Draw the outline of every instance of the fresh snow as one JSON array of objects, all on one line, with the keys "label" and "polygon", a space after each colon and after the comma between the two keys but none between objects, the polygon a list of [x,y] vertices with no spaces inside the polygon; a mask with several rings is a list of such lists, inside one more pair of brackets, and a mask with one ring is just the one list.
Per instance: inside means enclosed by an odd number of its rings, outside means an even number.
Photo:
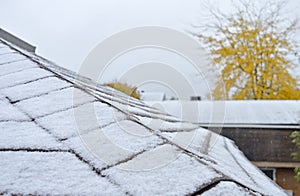
[{"label": "fresh snow", "polygon": [[[163,145],[151,151],[139,155],[134,159],[122,164],[116,168],[114,167],[105,171],[104,173],[114,179],[125,189],[131,191],[129,192],[135,195],[159,195],[163,193],[170,195],[182,195],[195,192],[202,185],[209,183],[214,179],[221,177],[221,176],[208,167],[202,164],[197,160],[191,157],[181,153],[175,147],[168,145]],[[145,170],[142,173],[139,169]]]},{"label": "fresh snow", "polygon": [[63,149],[63,145],[55,140],[55,138],[32,122],[0,122],[0,149],[25,149],[23,148],[30,149]]},{"label": "fresh snow", "polygon": [[22,71],[8,74],[0,77],[0,89],[14,86],[19,84],[23,84],[29,82],[42,78],[53,75],[51,72],[38,68],[32,68],[30,69],[26,69]]},{"label": "fresh snow", "polygon": [[16,121],[20,121],[29,120],[31,119],[27,116],[21,111],[17,108],[11,104],[10,104],[8,100],[4,99],[0,100],[0,121],[10,121],[8,120]]},{"label": "fresh snow", "polygon": [[[108,165],[108,163],[104,160],[96,156],[96,154],[91,151],[84,143],[80,137],[73,137],[64,141],[63,140],[64,145],[73,150],[77,155],[81,157],[94,167],[98,169],[99,170],[106,168]],[[103,147],[104,146],[100,147],[103,148]],[[112,150],[110,149],[109,149],[110,151]],[[130,155],[132,155],[131,153]],[[114,163],[116,163],[115,161]]]},{"label": "fresh snow", "polygon": [[8,52],[3,52],[0,56],[0,66],[4,64],[9,64],[11,62],[22,60],[27,60],[27,58],[22,55],[18,54],[19,53],[12,52],[6,51]]},{"label": "fresh snow", "polygon": [[[170,133],[164,134],[168,139],[183,148],[187,149],[191,152],[215,163],[211,166],[223,174],[240,183],[251,188],[267,195],[273,194],[278,195],[285,195],[277,186],[273,184],[270,179],[265,176],[261,171],[248,161],[241,151],[239,151],[232,141],[220,135],[211,132],[202,128],[200,128],[195,131],[186,132]],[[268,188],[267,192],[265,189],[266,185]]]},{"label": "fresh snow", "polygon": [[31,68],[38,68],[38,65],[27,59],[23,61],[19,61],[7,64],[1,65],[0,66],[0,76],[1,76],[16,72]]},{"label": "fresh snow", "polygon": [[[45,95],[24,100],[17,103],[15,104],[27,113],[33,118],[35,118],[43,116],[68,109],[94,100],[95,99],[82,91],[76,88],[70,87],[71,88],[64,89],[60,91],[55,91]],[[76,93],[77,96],[73,98],[73,93]]]},{"label": "fresh snow", "polygon": [[163,142],[160,138],[154,135],[148,130],[144,127],[132,121],[126,120],[124,121],[120,121],[112,125],[110,125],[101,129],[98,129],[94,131],[97,132],[101,131],[109,141],[113,143],[120,148],[135,152],[138,152],[144,150],[150,149],[154,147]]},{"label": "fresh snow", "polygon": [[179,132],[191,130],[195,129],[199,127],[199,125],[186,122],[172,122],[161,119],[152,118],[146,117],[138,117],[139,121],[144,124],[150,128],[154,130],[157,130],[171,132]]},{"label": "fresh snow", "polygon": [[10,88],[2,89],[2,93],[8,97],[13,101],[17,101],[41,95],[52,91],[57,90],[71,86],[71,84],[59,79],[55,77],[51,77],[47,78],[32,82],[25,84],[18,85]]},{"label": "fresh snow", "polygon": [[50,152],[46,153],[42,152],[13,152],[9,151],[0,153],[0,168],[1,173],[0,178],[0,189],[2,193],[13,194],[42,194],[46,195],[50,193],[54,195],[68,194],[69,195],[88,195],[98,193],[105,195],[117,195],[122,194],[120,189],[115,185],[111,183],[105,178],[101,177],[92,171],[90,167],[75,157],[75,155],[65,152]]},{"label": "fresh snow", "polygon": [[147,111],[141,108],[131,106],[117,102],[112,102],[114,101],[107,100],[107,102],[108,102],[125,112],[132,114],[138,117],[146,117],[151,118],[164,120],[169,121],[179,121],[178,118],[164,114],[155,113]]},{"label": "fresh snow", "polygon": [[[149,150],[155,147],[163,142],[160,138],[151,134],[150,132],[140,125],[130,121],[121,121],[103,128],[99,128],[80,135],[74,138],[71,138],[68,142],[73,150],[74,149],[85,158],[85,154],[81,151],[86,152],[86,150],[82,149],[82,146],[79,141],[81,139],[82,143],[100,160],[104,162],[109,165],[113,165],[121,161],[123,161],[129,158],[135,154],[141,152],[145,150]],[[138,132],[139,136],[135,134]],[[126,130],[122,129],[126,128]]]},{"label": "fresh snow", "polygon": [[248,191],[244,188],[238,185],[233,182],[225,181],[223,181],[219,183],[214,187],[206,192],[203,193],[202,196],[222,196],[226,195],[235,196],[250,196],[259,195],[253,192],[246,192]]},{"label": "fresh snow", "polygon": [[[300,120],[300,101],[296,100],[250,100],[248,101],[244,100],[242,101],[169,101],[155,102],[160,104],[166,112],[183,120],[203,124],[219,124],[230,125],[234,124],[261,125],[279,125],[277,124],[289,125],[294,124],[299,126]],[[152,106],[154,102],[148,102]],[[196,111],[198,115],[194,115]]]},{"label": "fresh snow", "polygon": [[1,43],[0,44],[0,54],[3,54],[16,52],[17,51],[13,50],[9,47],[8,46]]},{"label": "fresh snow", "polygon": [[13,101],[17,101],[29,98],[51,92],[52,91],[57,90],[71,86],[71,84],[59,79],[55,77],[50,77],[48,78],[47,78],[32,82],[25,84],[18,85],[10,88],[2,89],[2,93],[8,97]]},{"label": "fresh snow", "polygon": [[126,117],[123,113],[119,112],[105,104],[98,102],[90,102],[76,107],[49,115],[41,118],[37,118],[36,121],[41,125],[49,130],[53,134],[58,138],[63,139],[75,136],[83,132],[95,129],[99,127],[103,127],[115,122],[126,119]]},{"label": "fresh snow", "polygon": [[[163,194],[176,195],[186,195],[203,191],[207,193],[245,195],[250,194],[279,195],[286,195],[283,191],[254,166],[237,148],[230,140],[188,122],[181,122],[179,118],[164,113],[113,89],[99,85],[95,86],[93,82],[72,72],[59,67],[53,63],[34,54],[18,48],[20,54],[0,41],[0,63],[0,72],[0,103],[0,194],[29,194],[108,195],[159,195]],[[212,115],[209,103],[203,106],[201,117],[205,120],[210,119]],[[286,104],[289,109],[288,118],[294,116],[298,110],[292,110],[293,104]],[[238,111],[239,105],[234,111]],[[247,118],[241,115],[240,118]]]}]

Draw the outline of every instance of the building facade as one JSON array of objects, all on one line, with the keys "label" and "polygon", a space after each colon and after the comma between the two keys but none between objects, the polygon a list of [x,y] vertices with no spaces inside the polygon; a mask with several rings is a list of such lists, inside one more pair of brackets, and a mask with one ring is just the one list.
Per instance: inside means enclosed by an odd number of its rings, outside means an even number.
[{"label": "building facade", "polygon": [[296,130],[300,130],[299,128],[282,128],[284,127],[278,128],[262,128],[258,127],[254,128],[238,127],[227,127],[222,129],[221,134],[235,141],[236,144],[246,156],[250,160],[258,167],[268,176],[284,189],[291,195],[298,196],[300,195],[300,183],[295,178],[294,168],[299,165],[299,161],[296,161],[291,158],[291,153],[297,151],[297,149],[293,143],[292,144],[289,136],[292,132]]}]

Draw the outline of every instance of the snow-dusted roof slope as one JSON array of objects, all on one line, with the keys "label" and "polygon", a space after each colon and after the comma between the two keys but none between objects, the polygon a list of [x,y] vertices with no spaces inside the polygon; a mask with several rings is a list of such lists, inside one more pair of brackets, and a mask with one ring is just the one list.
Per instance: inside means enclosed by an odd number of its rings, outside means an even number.
[{"label": "snow-dusted roof slope", "polygon": [[141,95],[141,99],[144,101],[164,101],[165,97],[165,93],[161,92],[142,92]]},{"label": "snow-dusted roof slope", "polygon": [[[149,106],[159,102],[166,112],[175,116],[181,117],[184,120],[196,123],[205,124],[231,126],[238,127],[236,126],[255,127],[299,127],[300,123],[300,100],[244,100],[240,101],[234,100],[228,101],[174,101],[152,102],[147,102]],[[219,112],[221,115],[214,118]],[[193,113],[198,112],[198,117]]]},{"label": "snow-dusted roof slope", "polygon": [[[187,122],[183,123],[174,117],[163,113],[146,105],[140,101],[129,97],[113,89],[95,84],[85,78],[64,69],[34,54],[24,51],[0,38],[0,194],[62,194],[133,195],[185,195],[189,194],[208,195],[286,195],[283,191],[247,160],[231,140]],[[94,124],[93,118],[98,120]],[[93,113],[89,112],[92,107]]]}]

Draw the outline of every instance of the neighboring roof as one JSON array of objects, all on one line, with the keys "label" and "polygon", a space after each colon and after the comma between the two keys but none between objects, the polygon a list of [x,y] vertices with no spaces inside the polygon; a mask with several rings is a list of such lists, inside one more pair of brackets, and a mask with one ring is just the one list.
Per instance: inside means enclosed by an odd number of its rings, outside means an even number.
[{"label": "neighboring roof", "polygon": [[[217,194],[242,195],[286,195],[283,191],[247,160],[241,151],[239,151],[231,140],[190,123],[182,123],[176,118],[149,107],[140,101],[129,97],[113,89],[95,84],[89,80],[74,73],[64,69],[34,54],[24,51],[0,38],[0,181],[0,194],[77,194],[126,195],[155,195],[160,194],[177,195],[196,194],[213,195]],[[96,156],[82,142],[83,138],[98,139],[100,143],[95,143],[95,150],[107,158],[107,162]],[[125,149],[123,154],[115,150],[115,146],[104,142],[104,136],[117,145]],[[74,115],[78,110],[82,111],[91,106],[95,107],[94,114],[84,112]],[[154,169],[145,169],[161,162],[173,160]],[[193,140],[189,146],[185,149],[185,139],[192,136]],[[97,117],[99,124],[95,125],[89,121],[93,115]],[[73,100],[74,91],[81,95]],[[125,132],[121,127],[129,128],[132,132]],[[78,135],[78,127],[85,132]],[[80,118],[82,123],[75,122]]]},{"label": "neighboring roof", "polygon": [[[178,117],[182,117],[184,120],[196,123],[200,123],[202,125],[220,126],[229,127],[246,127],[269,128],[299,128],[300,122],[300,100],[257,100],[225,101],[200,101],[196,102],[192,101],[169,101],[157,102],[163,107],[167,113]],[[196,110],[199,114],[199,117],[194,116]],[[153,104],[153,102],[149,102],[149,104]]]},{"label": "neighboring roof", "polygon": [[164,101],[165,99],[165,93],[163,92],[142,92],[141,95],[141,100],[146,101]]}]

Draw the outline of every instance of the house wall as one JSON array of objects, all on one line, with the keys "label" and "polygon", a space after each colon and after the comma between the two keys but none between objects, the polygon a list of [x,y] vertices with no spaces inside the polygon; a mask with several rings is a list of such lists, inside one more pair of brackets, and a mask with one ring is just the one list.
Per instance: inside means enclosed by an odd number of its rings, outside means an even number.
[{"label": "house wall", "polygon": [[287,190],[292,190],[294,196],[300,196],[300,182],[299,182],[294,178],[295,174],[292,168],[277,168],[276,171],[276,183],[284,189]]},{"label": "house wall", "polygon": [[289,135],[295,130],[285,129],[279,129],[245,128],[222,128],[221,134],[233,140],[239,148],[246,156],[246,157],[252,161],[278,162],[298,162],[291,158],[290,153],[297,151],[297,149],[293,143],[292,144]]}]

